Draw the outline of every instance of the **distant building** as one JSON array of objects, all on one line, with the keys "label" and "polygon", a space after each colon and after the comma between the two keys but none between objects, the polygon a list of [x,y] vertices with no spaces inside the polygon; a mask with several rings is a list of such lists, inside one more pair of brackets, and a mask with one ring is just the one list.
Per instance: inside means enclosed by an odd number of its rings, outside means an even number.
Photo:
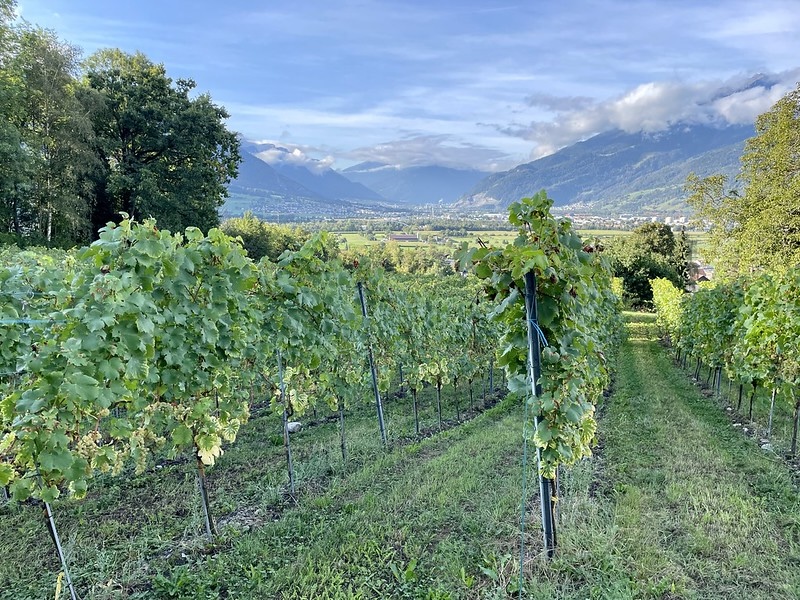
[{"label": "distant building", "polygon": [[695,261],[689,262],[689,283],[686,287],[686,290],[690,292],[694,292],[698,290],[698,284],[704,282],[711,281],[714,277],[714,267],[710,265],[704,265]]},{"label": "distant building", "polygon": [[387,237],[389,241],[405,242],[416,242],[420,241],[417,234],[391,234]]}]

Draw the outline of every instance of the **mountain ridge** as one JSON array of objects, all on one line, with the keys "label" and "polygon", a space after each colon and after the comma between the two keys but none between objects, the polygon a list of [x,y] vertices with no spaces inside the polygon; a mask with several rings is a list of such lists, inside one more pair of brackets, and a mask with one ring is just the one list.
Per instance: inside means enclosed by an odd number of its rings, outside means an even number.
[{"label": "mountain ridge", "polygon": [[607,131],[562,149],[555,153],[504,172],[494,173],[478,183],[454,204],[461,209],[502,209],[522,197],[545,188],[557,206],[581,205],[599,212],[630,212],[668,208],[673,211],[688,212],[688,207],[680,206],[686,176],[693,171],[702,177],[719,172],[735,176],[745,141],[755,133],[752,125],[721,126],[677,124],[665,131],[654,133],[629,133],[619,130]]}]

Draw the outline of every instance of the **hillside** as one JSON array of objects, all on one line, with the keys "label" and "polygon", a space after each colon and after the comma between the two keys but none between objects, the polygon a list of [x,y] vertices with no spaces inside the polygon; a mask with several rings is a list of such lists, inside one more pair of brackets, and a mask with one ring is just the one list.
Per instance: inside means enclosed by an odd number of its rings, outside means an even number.
[{"label": "hillside", "polygon": [[342,218],[358,213],[359,207],[347,201],[324,196],[306,187],[297,181],[280,173],[270,165],[249,152],[242,151],[242,161],[239,165],[239,174],[228,186],[229,196],[220,211],[223,217],[239,216],[249,211],[261,218],[271,219],[302,220],[313,214],[317,217]]},{"label": "hillside", "polygon": [[[348,411],[348,438],[354,450],[346,466],[338,456],[339,434],[334,413],[324,412],[293,438],[301,494],[295,501],[283,492],[286,478],[279,417],[261,406],[209,474],[214,509],[219,516],[220,536],[213,544],[204,538],[193,464],[186,455],[167,460],[140,475],[104,476],[105,485],[80,502],[60,499],[53,504],[82,599],[235,598],[245,600],[271,598],[400,598],[465,599],[515,597],[519,572],[521,461],[521,405],[509,398],[487,411],[470,411],[469,421],[421,440],[413,439],[408,398],[397,398],[387,405],[396,442],[392,452],[383,452],[376,441],[374,412],[367,402]],[[602,412],[595,455],[565,471],[559,502],[559,547],[554,561],[541,560],[540,518],[535,483],[530,482],[526,528],[525,584],[529,598],[601,598],[790,600],[800,588],[798,569],[799,499],[791,468],[732,424],[730,413],[692,384],[656,340],[652,315],[629,315],[629,337],[620,350],[618,381]],[[53,597],[59,570],[39,507],[30,502],[0,506],[0,600],[30,600]],[[434,424],[434,391],[425,389],[423,421]],[[756,407],[763,427],[769,403],[765,393]],[[782,408],[778,422],[790,428],[790,410]],[[446,411],[454,415],[454,396],[447,395]]]},{"label": "hillside", "polygon": [[618,130],[603,133],[532,162],[520,165],[509,171],[493,174],[481,181],[455,204],[464,209],[500,209],[521,198],[544,188],[559,206],[574,205],[590,210],[596,214],[659,211],[688,212],[682,201],[682,189],[688,174],[693,171],[702,176],[718,173],[737,174],[739,167],[739,160],[745,140],[753,135],[753,126],[733,126],[722,128],[699,125],[680,125],[656,134],[628,133]]}]

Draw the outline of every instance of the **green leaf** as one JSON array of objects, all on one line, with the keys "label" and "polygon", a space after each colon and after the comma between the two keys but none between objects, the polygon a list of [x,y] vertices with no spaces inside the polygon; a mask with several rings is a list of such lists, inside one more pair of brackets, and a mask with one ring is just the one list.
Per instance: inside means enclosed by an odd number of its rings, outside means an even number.
[{"label": "green leaf", "polygon": [[15,475],[14,470],[10,464],[3,462],[0,465],[0,486],[8,486],[10,482],[11,482]]},{"label": "green leaf", "polygon": [[73,463],[73,457],[70,451],[66,449],[61,450],[56,450],[52,452],[42,452],[39,456],[39,466],[46,472],[57,471],[65,473],[69,470]]},{"label": "green leaf", "polygon": [[185,425],[181,424],[173,430],[171,435],[173,444],[176,447],[185,447],[191,445],[194,441],[192,431]]}]

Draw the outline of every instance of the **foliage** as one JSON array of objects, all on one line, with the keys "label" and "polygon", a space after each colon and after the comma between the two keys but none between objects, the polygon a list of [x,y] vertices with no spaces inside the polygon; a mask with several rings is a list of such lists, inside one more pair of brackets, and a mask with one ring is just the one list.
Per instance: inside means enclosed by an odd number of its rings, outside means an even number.
[{"label": "foliage", "polygon": [[392,272],[415,275],[450,275],[454,273],[449,252],[438,248],[432,245],[409,248],[404,248],[394,240],[388,242],[361,247],[343,252],[343,261],[349,262],[366,258],[370,263],[380,267],[387,272]]},{"label": "foliage", "polygon": [[[221,452],[222,439],[232,441],[249,411],[235,384],[257,329],[247,294],[256,281],[252,263],[248,263],[242,249],[216,229],[206,237],[196,229],[188,229],[185,236],[157,230],[153,222],[140,225],[126,221],[103,230],[99,240],[76,255],[67,270],[32,263],[3,273],[3,312],[16,321],[3,326],[2,333],[11,332],[11,350],[16,353],[15,377],[5,384],[0,405],[0,485],[10,485],[16,499],[31,495],[52,501],[66,484],[74,495],[83,496],[94,471],[119,471],[128,458],[143,470],[150,448],[167,444],[174,453],[185,447],[193,447],[200,459],[210,465]],[[20,304],[20,295],[39,299],[41,306]],[[13,357],[9,352],[3,363],[11,367]]]},{"label": "foliage", "polygon": [[747,141],[741,160],[740,178],[744,185],[743,193],[726,190],[727,180],[723,175],[717,175],[703,179],[693,175],[688,179],[689,203],[695,210],[698,220],[710,223],[712,236],[710,256],[717,264],[717,272],[727,278],[760,270],[771,270],[787,265],[796,265],[800,260],[800,159],[796,150],[800,145],[800,83],[797,88],[783,97],[768,111],[758,117],[756,124],[756,135]]},{"label": "foliage", "polygon": [[617,238],[611,241],[606,248],[615,276],[622,278],[624,289],[623,299],[626,305],[634,307],[649,307],[654,299],[649,281],[658,278],[667,279],[677,286],[682,287],[685,283],[685,275],[688,271],[688,244],[683,236],[677,241],[670,226],[660,223],[647,223],[636,228],[630,236]]},{"label": "foliage", "polygon": [[[782,392],[780,397],[795,409],[795,423],[800,411],[796,390],[800,380],[800,278],[796,270],[790,269],[783,272],[761,274],[728,282],[702,284],[697,292],[680,296],[662,280],[652,281],[659,323],[680,351],[714,368],[724,370],[730,379],[757,385],[765,384],[771,389]],[[796,447],[797,428],[791,446]]]},{"label": "foliage", "polygon": [[[333,408],[356,401],[365,381],[365,349],[370,345],[377,364],[380,391],[386,393],[400,360],[409,360],[409,370],[424,373],[423,381],[442,384],[461,374],[473,377],[479,363],[486,364],[492,345],[476,348],[486,312],[471,310],[476,288],[460,282],[428,286],[424,293],[403,289],[408,282],[393,281],[367,263],[345,266],[331,254],[332,238],[319,233],[297,250],[284,252],[277,264],[265,259],[254,265],[237,241],[214,228],[205,236],[195,227],[177,235],[156,227],[152,219],[139,224],[128,219],[102,229],[99,241],[74,254],[9,249],[0,254],[0,306],[4,318],[0,410],[0,485],[11,484],[13,496],[53,499],[65,490],[82,497],[96,471],[118,473],[129,460],[141,472],[153,450],[164,449],[170,457],[190,448],[201,462],[211,466],[222,453],[223,442],[232,442],[248,417],[253,386],[266,380],[274,409],[301,417],[313,402],[326,402]],[[355,299],[357,281],[368,291],[369,318],[363,319]],[[421,344],[425,349],[416,355],[408,345]]]},{"label": "foliage", "polygon": [[[584,244],[567,221],[556,221],[550,214],[551,201],[543,191],[532,198],[525,198],[509,207],[510,221],[519,228],[517,240],[503,248],[461,249],[462,263],[472,263],[477,277],[484,279],[487,292],[497,306],[492,315],[502,326],[498,363],[506,369],[510,390],[524,395],[530,404],[532,416],[538,416],[538,427],[530,429],[534,442],[541,450],[543,475],[552,479],[559,464],[572,464],[589,453],[595,431],[594,406],[608,384],[611,370],[609,359],[613,353],[620,326],[617,299],[611,291],[612,277],[607,262],[594,246]],[[532,270],[538,283],[537,297],[539,324],[548,343],[542,350],[541,394],[532,397],[528,372],[527,319],[525,313],[523,276]]]},{"label": "foliage", "polygon": [[78,49],[61,41],[51,32],[22,25],[15,30],[15,50],[3,69],[10,94],[6,117],[6,141],[2,151],[12,172],[0,177],[5,183],[4,192],[0,198],[0,227],[16,236],[49,244],[72,245],[76,240],[88,239],[90,233],[88,204],[85,199],[90,193],[89,175],[97,163],[92,150],[93,134],[75,79],[79,58]]},{"label": "foliage", "polygon": [[127,54],[119,50],[102,50],[88,58],[85,77],[86,85],[97,96],[97,106],[92,115],[100,156],[105,169],[97,181],[97,198],[92,221],[98,227],[122,211],[136,218],[154,217],[162,227],[179,231],[190,225],[206,230],[218,224],[217,210],[227,194],[226,185],[236,175],[239,159],[239,140],[223,124],[228,115],[225,109],[214,104],[206,93],[190,99],[195,82],[189,79],[173,80],[167,76],[164,66],[153,63],[141,53]]},{"label": "foliage", "polygon": [[672,281],[664,278],[657,278],[649,281],[652,288],[653,303],[657,314],[656,323],[663,337],[667,338],[676,343],[681,321],[683,291],[675,286]]},{"label": "foliage", "polygon": [[129,55],[117,50],[103,50],[81,65],[81,51],[50,32],[23,23],[10,25],[14,2],[0,3],[0,240],[18,243],[68,247],[90,242],[105,223],[119,219],[122,212],[141,218],[157,217],[161,226],[180,231],[191,225],[207,230],[218,223],[217,211],[227,193],[226,184],[236,175],[239,141],[223,124],[228,115],[205,94],[193,95],[194,81],[181,79],[174,82],[167,76],[163,65],[156,65],[141,54]]},{"label": "foliage", "polygon": [[265,257],[274,262],[287,250],[296,251],[309,239],[309,234],[300,228],[280,225],[262,221],[249,212],[240,217],[227,219],[221,224],[221,228],[227,235],[240,238],[243,246],[252,260],[257,261]]}]

